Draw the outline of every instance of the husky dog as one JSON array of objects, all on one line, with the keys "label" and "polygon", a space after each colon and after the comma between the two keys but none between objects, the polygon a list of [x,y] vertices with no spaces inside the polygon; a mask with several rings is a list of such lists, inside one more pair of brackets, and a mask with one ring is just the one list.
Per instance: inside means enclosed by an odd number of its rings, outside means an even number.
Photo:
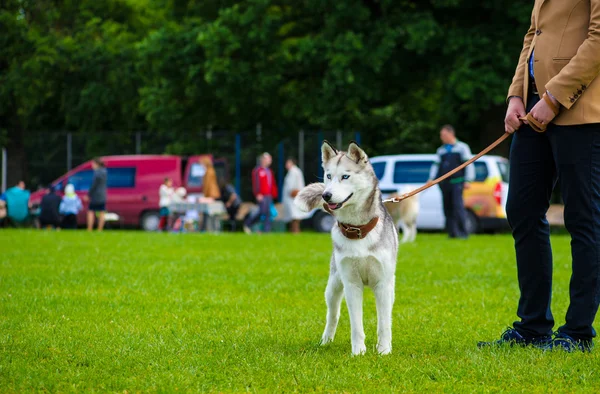
[{"label": "husky dog", "polygon": [[330,263],[330,274],[325,293],[327,308],[326,326],[321,341],[321,345],[333,341],[339,319],[342,297],[345,296],[350,318],[351,330],[352,354],[358,355],[366,352],[363,324],[363,290],[365,285],[371,287],[375,294],[378,320],[378,340],[377,349],[380,354],[389,354],[392,349],[392,338],[391,329],[394,298],[396,260],[398,248],[398,235],[393,220],[383,205],[377,179],[366,154],[356,143],[351,142],[347,152],[338,151],[326,140],[322,146],[322,155],[325,183],[313,183],[301,190],[295,199],[295,203],[303,212],[322,207],[337,219],[337,224],[332,228],[333,250]]},{"label": "husky dog", "polygon": [[[416,241],[417,231],[416,223],[420,208],[418,196],[413,196],[397,203],[387,202],[384,205],[392,217],[398,229],[402,229],[403,236],[401,242],[401,243],[412,242]],[[390,198],[399,197],[412,191],[412,188],[402,188],[395,194],[390,195]]]}]

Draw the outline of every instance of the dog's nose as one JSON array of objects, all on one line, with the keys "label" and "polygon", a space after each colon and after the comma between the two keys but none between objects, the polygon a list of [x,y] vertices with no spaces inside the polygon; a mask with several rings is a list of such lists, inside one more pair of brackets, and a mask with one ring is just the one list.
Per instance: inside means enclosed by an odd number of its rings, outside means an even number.
[{"label": "dog's nose", "polygon": [[329,202],[331,200],[332,196],[333,195],[329,192],[325,192],[322,194],[322,198],[327,202]]}]

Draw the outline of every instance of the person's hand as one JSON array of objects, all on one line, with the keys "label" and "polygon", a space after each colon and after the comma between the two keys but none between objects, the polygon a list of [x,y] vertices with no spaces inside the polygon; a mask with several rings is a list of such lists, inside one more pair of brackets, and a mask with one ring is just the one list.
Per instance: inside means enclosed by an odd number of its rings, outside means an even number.
[{"label": "person's hand", "polygon": [[225,205],[226,208],[230,208],[231,206],[231,202],[226,202]]},{"label": "person's hand", "polygon": [[86,195],[83,196],[83,201],[86,202],[90,201],[89,200],[89,197]]},{"label": "person's hand", "polygon": [[505,118],[505,131],[509,133],[513,133],[520,128],[522,122],[519,118],[526,116],[524,104],[522,98],[518,97],[512,97],[509,102],[509,103]]},{"label": "person's hand", "polygon": [[468,189],[472,186],[471,185],[469,182],[465,182],[463,187],[465,188],[463,189]]},{"label": "person's hand", "polygon": [[263,195],[262,194],[258,194],[256,197],[257,202],[260,202],[258,203],[262,202],[263,199]]},{"label": "person's hand", "polygon": [[[544,125],[548,125],[556,116],[556,115],[552,109],[544,99],[542,99],[534,106],[530,112],[534,119],[535,119]],[[551,97],[549,97],[551,101],[555,104],[558,109],[559,105],[557,101]]]}]

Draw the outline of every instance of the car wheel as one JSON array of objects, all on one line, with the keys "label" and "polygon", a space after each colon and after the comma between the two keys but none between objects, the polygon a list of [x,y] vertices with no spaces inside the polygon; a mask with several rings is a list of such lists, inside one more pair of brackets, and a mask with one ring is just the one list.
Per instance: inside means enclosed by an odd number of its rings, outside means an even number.
[{"label": "car wheel", "polygon": [[478,216],[473,212],[469,210],[467,210],[466,215],[466,220],[465,227],[468,234],[472,234],[481,232],[480,231],[480,225]]},{"label": "car wheel", "polygon": [[158,226],[160,221],[160,217],[158,212],[150,211],[152,212],[147,212],[143,214],[140,220],[140,227],[145,231],[154,231],[158,230]]},{"label": "car wheel", "polygon": [[314,215],[312,219],[313,227],[317,232],[325,233],[330,232],[333,227],[335,223],[335,218],[327,213],[321,211],[317,211]]}]

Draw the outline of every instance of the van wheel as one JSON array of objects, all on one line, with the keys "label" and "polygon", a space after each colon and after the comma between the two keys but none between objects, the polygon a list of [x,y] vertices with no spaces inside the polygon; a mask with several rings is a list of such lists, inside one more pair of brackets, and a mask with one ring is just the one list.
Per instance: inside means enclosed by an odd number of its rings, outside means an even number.
[{"label": "van wheel", "polygon": [[145,231],[154,231],[158,230],[158,227],[160,220],[159,212],[151,211],[150,212],[146,212],[141,216],[140,223],[140,227]]},{"label": "van wheel", "polygon": [[468,234],[470,234],[479,233],[481,229],[480,230],[480,225],[478,216],[473,212],[467,209],[466,213],[466,217],[465,228]]},{"label": "van wheel", "polygon": [[313,228],[318,232],[325,233],[330,232],[333,227],[335,223],[335,218],[327,213],[319,211],[313,215],[312,220]]}]

